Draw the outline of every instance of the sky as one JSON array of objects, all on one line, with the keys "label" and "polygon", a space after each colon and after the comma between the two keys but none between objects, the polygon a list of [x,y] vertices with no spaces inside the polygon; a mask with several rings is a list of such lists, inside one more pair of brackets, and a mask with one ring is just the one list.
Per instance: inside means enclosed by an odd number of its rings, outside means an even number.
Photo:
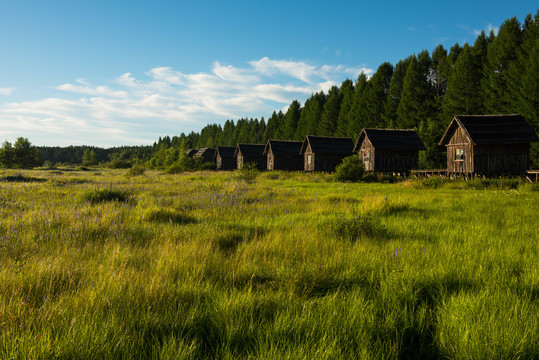
[{"label": "sky", "polygon": [[455,44],[473,43],[480,31],[497,31],[502,22],[514,16],[522,22],[527,14],[538,12],[537,0],[502,1],[498,0],[450,1],[279,1],[206,1],[116,0],[112,1],[2,0],[0,4],[0,141],[13,141],[22,135],[38,146],[90,145],[104,147],[152,144],[161,136],[200,131],[205,125],[243,118],[268,118],[274,110],[285,110],[294,99],[303,102],[314,93],[340,84],[347,79],[356,80],[362,71],[371,76],[384,61],[395,65],[400,60],[424,50],[432,52],[439,43],[449,50]]}]

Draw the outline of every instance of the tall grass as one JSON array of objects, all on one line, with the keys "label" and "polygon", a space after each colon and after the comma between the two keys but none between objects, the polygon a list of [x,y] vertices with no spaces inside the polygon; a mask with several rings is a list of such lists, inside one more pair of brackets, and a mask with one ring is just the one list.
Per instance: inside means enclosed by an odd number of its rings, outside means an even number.
[{"label": "tall grass", "polygon": [[[65,359],[191,359],[282,358],[305,359],[498,358],[531,359],[539,357],[536,335],[539,331],[538,308],[539,283],[537,222],[539,193],[530,186],[467,187],[453,183],[435,187],[414,184],[354,184],[327,182],[327,175],[294,173],[261,174],[253,184],[239,183],[234,173],[201,172],[175,175],[147,171],[144,176],[125,177],[127,170],[104,170],[100,173],[77,171],[62,172],[24,171],[21,176],[39,181],[3,181],[0,186],[0,358]],[[106,195],[97,201],[83,200],[88,193],[94,195],[107,188],[125,196],[126,201]]]}]

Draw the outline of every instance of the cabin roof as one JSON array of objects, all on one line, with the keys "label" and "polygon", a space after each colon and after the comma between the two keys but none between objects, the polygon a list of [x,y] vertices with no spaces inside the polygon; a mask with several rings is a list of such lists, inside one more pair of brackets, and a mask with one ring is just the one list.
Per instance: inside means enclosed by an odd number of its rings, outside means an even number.
[{"label": "cabin roof", "polygon": [[215,151],[215,149],[214,148],[210,148],[207,147],[199,149],[195,155],[195,157],[203,156],[203,154],[209,151]]},{"label": "cabin roof", "polygon": [[353,154],[354,143],[351,138],[343,137],[324,137],[309,135],[307,135],[304,140],[302,144],[300,152],[302,155],[306,150],[309,144],[313,153],[328,154]]},{"label": "cabin roof", "polygon": [[539,139],[533,128],[527,123],[523,116],[515,113],[510,115],[456,115],[453,119],[440,140],[439,145],[443,145],[448,143],[456,128],[460,126],[473,144],[495,144],[526,143],[539,141]]},{"label": "cabin roof", "polygon": [[222,158],[233,158],[235,153],[236,147],[230,146],[218,146],[217,148],[216,146],[216,151],[215,155],[217,156],[218,155]]},{"label": "cabin roof", "polygon": [[407,129],[374,129],[366,128],[362,130],[355,143],[354,152],[359,151],[360,147],[366,137],[375,149],[402,150],[425,150],[424,146],[415,130]]},{"label": "cabin roof", "polygon": [[195,155],[198,151],[198,149],[187,149],[186,151],[186,155],[189,157],[191,157]]},{"label": "cabin roof", "polygon": [[294,141],[272,140],[268,140],[265,146],[263,154],[266,155],[269,153],[270,149],[274,155],[281,156],[300,155],[300,151],[302,146],[302,141]]},{"label": "cabin roof", "polygon": [[264,151],[265,145],[263,144],[237,144],[236,149],[235,147],[234,157],[236,157],[240,152],[242,156],[247,157],[261,157],[264,155]]}]

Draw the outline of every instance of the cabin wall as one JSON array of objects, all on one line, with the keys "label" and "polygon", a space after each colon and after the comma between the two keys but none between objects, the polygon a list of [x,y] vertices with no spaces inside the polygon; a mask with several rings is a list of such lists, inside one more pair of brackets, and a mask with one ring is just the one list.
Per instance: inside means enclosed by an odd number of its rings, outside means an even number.
[{"label": "cabin wall", "polygon": [[234,159],[235,158],[228,157],[224,157],[224,158],[219,155],[217,155],[216,160],[216,166],[217,170],[231,170],[236,168],[236,163]]},{"label": "cabin wall", "polygon": [[315,171],[315,160],[316,158],[314,153],[310,152],[305,152],[304,155],[304,170],[307,171]]},{"label": "cabin wall", "polygon": [[275,159],[273,154],[271,150],[270,150],[267,155],[267,170],[274,170],[274,165]]},{"label": "cabin wall", "polygon": [[474,173],[474,157],[473,153],[474,149],[473,145],[468,138],[464,131],[459,126],[451,137],[449,142],[446,146],[447,150],[447,168],[450,173]]},{"label": "cabin wall", "polygon": [[369,140],[365,137],[361,145],[359,152],[359,160],[363,163],[365,171],[375,171],[375,150]]},{"label": "cabin wall", "polygon": [[[250,156],[242,156],[242,164],[255,163],[257,169],[261,171],[263,171],[267,169],[267,157],[265,156],[260,156],[256,157]],[[237,168],[240,169],[240,167]]]},{"label": "cabin wall", "polygon": [[515,174],[522,173],[529,168],[529,156],[530,146],[527,142],[526,144],[492,144],[476,145],[474,148],[474,165],[475,173],[486,174]]},{"label": "cabin wall", "polygon": [[379,149],[375,151],[374,171],[381,172],[406,172],[411,170],[418,169],[418,150],[381,150]]},{"label": "cabin wall", "polygon": [[280,170],[299,171],[304,170],[304,156],[297,154],[299,155],[289,155],[285,156],[273,155],[273,170]]}]

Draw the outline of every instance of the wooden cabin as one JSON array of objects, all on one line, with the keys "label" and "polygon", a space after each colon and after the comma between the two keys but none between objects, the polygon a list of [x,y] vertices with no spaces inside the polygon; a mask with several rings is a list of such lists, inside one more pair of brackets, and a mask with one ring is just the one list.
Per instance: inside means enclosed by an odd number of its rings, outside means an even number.
[{"label": "wooden cabin", "polygon": [[236,161],[236,169],[242,169],[244,164],[251,163],[256,164],[256,168],[261,171],[266,169],[266,157],[264,154],[265,145],[261,144],[237,144],[236,149],[235,147],[234,157]]},{"label": "wooden cabin", "polygon": [[231,170],[236,168],[236,164],[234,160],[234,154],[236,147],[222,146],[217,146],[215,152],[216,170]]},{"label": "wooden cabin", "polygon": [[304,170],[303,157],[300,153],[302,142],[296,141],[268,140],[265,146],[264,154],[267,158],[267,170],[288,170],[297,171]]},{"label": "wooden cabin", "polygon": [[204,163],[208,163],[209,162],[214,163],[215,161],[215,149],[213,148],[200,148],[194,156],[196,158],[202,158],[202,162]]},{"label": "wooden cabin", "polygon": [[447,149],[447,168],[449,173],[475,174],[490,175],[515,174],[524,173],[529,167],[529,157],[530,143],[539,140],[534,130],[521,115],[514,114],[512,115],[458,115],[454,117],[441,139],[438,145],[445,145]]},{"label": "wooden cabin", "polygon": [[363,163],[365,171],[380,172],[406,172],[418,168],[418,156],[419,150],[426,150],[415,130],[379,129],[366,129],[362,130],[355,143],[354,152],[359,152],[359,161]]},{"label": "wooden cabin", "polygon": [[353,155],[354,143],[352,139],[343,137],[324,137],[308,135],[303,141],[300,153],[304,159],[304,171],[318,171],[333,172],[338,165],[341,164],[343,158]]},{"label": "wooden cabin", "polygon": [[189,157],[193,157],[198,151],[198,149],[187,149],[186,151],[186,155]]}]

